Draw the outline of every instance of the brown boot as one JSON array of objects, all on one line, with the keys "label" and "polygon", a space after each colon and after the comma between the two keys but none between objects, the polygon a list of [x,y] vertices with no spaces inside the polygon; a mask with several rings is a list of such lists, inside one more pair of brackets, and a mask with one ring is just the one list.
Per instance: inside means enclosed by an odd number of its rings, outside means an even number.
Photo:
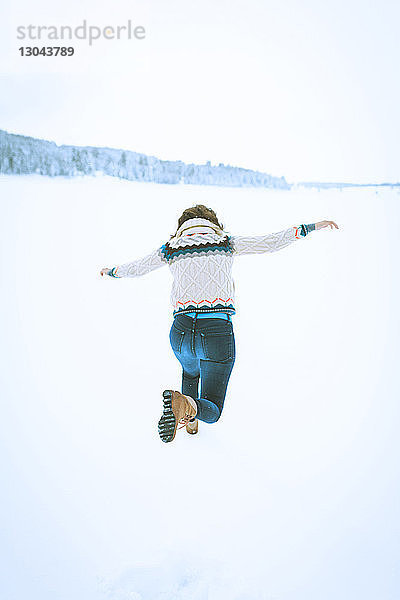
[{"label": "brown boot", "polygon": [[169,390],[165,390],[163,393],[163,414],[158,424],[158,429],[162,442],[172,442],[175,436],[178,424],[187,425],[191,418],[195,416],[197,412],[197,407],[195,402],[192,398],[177,391]]},{"label": "brown boot", "polygon": [[198,433],[198,419],[194,419],[193,421],[189,421],[189,422],[186,426],[186,431],[190,434],[194,434]]}]

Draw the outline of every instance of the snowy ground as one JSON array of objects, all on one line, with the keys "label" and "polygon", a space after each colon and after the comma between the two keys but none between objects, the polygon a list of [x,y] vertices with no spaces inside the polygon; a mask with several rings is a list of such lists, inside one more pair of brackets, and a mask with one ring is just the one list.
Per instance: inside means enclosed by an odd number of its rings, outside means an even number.
[{"label": "snowy ground", "polygon": [[[367,189],[279,191],[143,184],[105,178],[0,177],[2,285],[2,414],[0,423],[2,498],[1,595],[8,600],[258,600],[390,600],[398,597],[398,422],[399,284],[398,280],[400,195],[396,191]],[[238,257],[234,267],[238,311],[234,318],[237,358],[222,419],[214,427],[201,424],[199,436],[191,437],[182,431],[173,444],[163,445],[157,434],[162,389],[180,386],[180,369],[169,347],[171,278],[167,267],[137,279],[101,279],[99,269],[143,256],[168,239],[183,208],[199,202],[214,208],[231,234],[259,234],[325,219],[334,219],[341,229],[316,232],[276,254]]]}]

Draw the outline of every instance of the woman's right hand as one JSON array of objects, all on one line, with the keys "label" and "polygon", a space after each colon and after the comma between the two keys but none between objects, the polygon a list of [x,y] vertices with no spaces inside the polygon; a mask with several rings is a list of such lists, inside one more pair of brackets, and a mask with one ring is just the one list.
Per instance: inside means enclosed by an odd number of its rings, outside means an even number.
[{"label": "woman's right hand", "polygon": [[103,268],[102,270],[101,268],[100,274],[101,276],[106,275],[108,275],[108,273],[110,270],[110,268]]},{"label": "woman's right hand", "polygon": [[318,230],[329,226],[332,229],[336,228],[337,229],[339,228],[337,224],[333,221],[327,220],[326,220],[319,222],[315,223],[315,229]]}]

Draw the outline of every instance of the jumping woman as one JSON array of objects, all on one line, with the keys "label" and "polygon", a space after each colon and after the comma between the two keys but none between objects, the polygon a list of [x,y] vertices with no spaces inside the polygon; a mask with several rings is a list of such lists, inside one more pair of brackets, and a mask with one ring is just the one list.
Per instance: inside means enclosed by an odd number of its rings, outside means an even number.
[{"label": "jumping woman", "polygon": [[[100,273],[116,278],[127,277],[137,277],[168,264],[173,276],[171,299],[173,306],[173,321],[170,332],[170,342],[174,353],[182,367],[182,391],[168,390],[163,391],[163,413],[157,426],[162,442],[170,442],[174,439],[179,423],[192,435],[198,432],[198,420],[208,423],[217,422],[222,413],[228,383],[235,359],[235,340],[231,318],[235,313],[234,283],[231,274],[233,259],[237,255],[275,252],[304,237],[312,231],[327,227],[339,229],[335,221],[323,221],[307,225],[294,226],[276,233],[259,236],[231,236],[226,233],[213,210],[200,204],[185,210],[179,218],[177,231],[167,242],[145,257],[133,262],[111,268],[103,268]],[[200,396],[198,392],[199,381],[201,385]]]}]

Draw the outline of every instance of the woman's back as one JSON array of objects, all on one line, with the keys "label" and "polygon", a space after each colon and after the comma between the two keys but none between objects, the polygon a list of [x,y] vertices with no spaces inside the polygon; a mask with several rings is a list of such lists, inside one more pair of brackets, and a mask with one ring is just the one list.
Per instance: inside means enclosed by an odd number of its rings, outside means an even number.
[{"label": "woman's back", "polygon": [[173,276],[173,282],[171,294],[171,302],[174,308],[174,314],[188,313],[193,311],[198,312],[220,311],[234,313],[234,287],[231,273],[233,260],[233,250],[229,236],[206,219],[195,218],[185,222],[174,237],[161,247],[161,256],[167,261]]}]

